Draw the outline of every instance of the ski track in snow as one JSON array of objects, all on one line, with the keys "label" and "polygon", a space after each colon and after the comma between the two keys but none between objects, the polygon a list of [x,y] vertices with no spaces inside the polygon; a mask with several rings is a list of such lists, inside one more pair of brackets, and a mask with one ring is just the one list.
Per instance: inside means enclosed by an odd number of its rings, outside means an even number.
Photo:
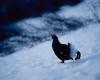
[{"label": "ski track in snow", "polygon": [[90,24],[92,25],[88,25],[88,27],[80,29],[74,32],[72,32],[62,37],[60,36],[59,35],[57,36],[61,38],[59,39],[62,43],[66,43],[70,42],[75,45],[76,48],[82,53],[82,57],[81,60],[75,61],[66,61],[65,64],[59,63],[60,61],[55,55],[53,52],[51,47],[52,41],[48,41],[40,44],[35,47],[27,49],[25,49],[21,51],[15,53],[6,57],[1,57],[0,60],[0,80],[99,80],[100,78],[100,71],[99,67],[100,63],[100,36],[99,38],[100,30],[100,24]]}]

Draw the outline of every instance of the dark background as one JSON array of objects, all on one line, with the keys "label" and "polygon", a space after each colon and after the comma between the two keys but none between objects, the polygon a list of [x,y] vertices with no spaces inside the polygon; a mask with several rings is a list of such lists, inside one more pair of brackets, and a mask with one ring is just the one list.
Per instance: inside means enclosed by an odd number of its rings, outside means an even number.
[{"label": "dark background", "polygon": [[73,6],[81,2],[83,0],[0,0],[0,25],[3,24],[4,24],[14,21],[19,20],[24,18],[33,17],[42,16],[40,15],[46,12],[53,12],[59,9],[59,7],[61,7],[63,5],[68,5]]}]

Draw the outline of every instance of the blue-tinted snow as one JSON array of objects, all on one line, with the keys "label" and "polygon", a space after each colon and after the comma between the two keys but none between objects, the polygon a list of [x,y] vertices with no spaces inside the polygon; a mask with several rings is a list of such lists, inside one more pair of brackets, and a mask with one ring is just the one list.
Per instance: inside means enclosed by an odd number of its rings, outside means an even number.
[{"label": "blue-tinted snow", "polygon": [[100,62],[100,36],[99,38],[100,30],[100,24],[91,24],[84,28],[80,29],[74,32],[73,30],[70,34],[66,34],[66,35],[62,37],[63,36],[58,35],[59,39],[62,43],[66,43],[71,42],[75,47],[81,51],[82,57],[80,60],[76,61],[66,61],[65,64],[63,64],[59,63],[59,60],[54,54],[51,47],[52,41],[48,41],[41,44],[32,48],[28,49],[28,48],[21,51],[17,52],[14,54],[10,55],[6,57],[1,57],[0,60],[0,80],[67,80],[98,80],[100,79],[99,74],[100,76],[100,71],[99,67],[100,63],[99,60]]}]

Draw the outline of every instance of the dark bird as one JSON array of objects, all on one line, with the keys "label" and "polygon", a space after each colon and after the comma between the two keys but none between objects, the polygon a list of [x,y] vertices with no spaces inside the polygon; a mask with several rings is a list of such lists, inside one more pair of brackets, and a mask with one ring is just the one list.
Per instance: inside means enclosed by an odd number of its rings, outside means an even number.
[{"label": "dark bird", "polygon": [[52,35],[53,42],[52,43],[52,48],[55,54],[62,62],[60,63],[64,63],[65,60],[71,60],[69,59],[73,60],[74,59],[70,57],[70,50],[69,45],[71,44],[65,45],[67,44],[61,44],[59,41],[57,36],[56,35]]}]

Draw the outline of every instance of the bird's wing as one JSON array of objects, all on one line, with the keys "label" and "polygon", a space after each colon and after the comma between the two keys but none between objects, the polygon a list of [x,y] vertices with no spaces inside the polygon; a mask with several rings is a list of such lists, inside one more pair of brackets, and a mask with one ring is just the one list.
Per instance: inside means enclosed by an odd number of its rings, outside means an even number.
[{"label": "bird's wing", "polygon": [[61,49],[60,47],[62,53],[63,52],[66,56],[68,52],[69,54],[70,52],[70,48],[65,44],[61,44]]}]

